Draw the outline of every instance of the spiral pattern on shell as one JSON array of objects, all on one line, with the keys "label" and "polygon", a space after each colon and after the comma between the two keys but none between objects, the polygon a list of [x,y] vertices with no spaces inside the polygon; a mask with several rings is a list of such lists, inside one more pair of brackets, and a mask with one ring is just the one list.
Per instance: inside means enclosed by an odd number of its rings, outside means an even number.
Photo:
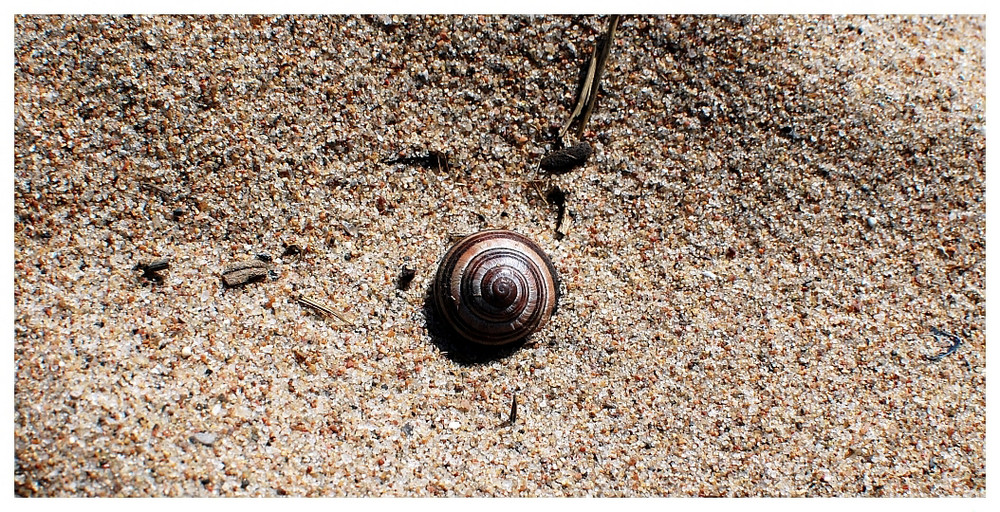
[{"label": "spiral pattern on shell", "polygon": [[453,246],[443,258],[434,281],[434,302],[438,311],[457,333],[468,340],[485,345],[501,345],[519,340],[538,330],[556,310],[559,292],[558,276],[552,263],[537,244],[517,233],[505,230],[487,230],[468,236]]}]

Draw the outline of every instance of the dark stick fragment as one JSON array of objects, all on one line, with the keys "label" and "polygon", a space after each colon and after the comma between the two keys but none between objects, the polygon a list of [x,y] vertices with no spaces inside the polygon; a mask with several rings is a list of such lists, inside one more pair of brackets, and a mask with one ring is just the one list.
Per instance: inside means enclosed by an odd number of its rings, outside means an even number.
[{"label": "dark stick fragment", "polygon": [[502,423],[496,428],[502,428],[512,426],[514,425],[517,419],[517,407],[516,392],[512,397],[512,401],[508,419]]},{"label": "dark stick fragment", "polygon": [[556,206],[557,210],[556,231],[556,239],[560,240],[565,237],[567,233],[568,223],[566,223],[566,193],[560,187],[556,186],[545,196],[548,203]]},{"label": "dark stick fragment", "polygon": [[145,273],[151,273],[160,271],[169,268],[169,258],[160,258],[155,260],[140,262],[136,267],[137,270],[141,270]]},{"label": "dark stick fragment", "polygon": [[508,422],[512,425],[516,422],[517,418],[517,408],[516,393],[512,397],[512,402]]},{"label": "dark stick fragment", "polygon": [[540,163],[540,168],[548,172],[559,173],[564,173],[569,171],[584,164],[593,153],[593,150],[589,143],[584,142],[575,146],[550,153],[543,158]]},{"label": "dark stick fragment", "polygon": [[951,344],[945,352],[934,356],[924,356],[927,360],[936,362],[953,353],[958,349],[962,342],[961,338],[958,336],[936,328],[931,326],[930,330],[933,336],[939,340],[943,338],[947,339]]},{"label": "dark stick fragment", "polygon": [[234,287],[244,285],[248,283],[262,280],[267,277],[267,267],[265,263],[259,260],[249,260],[230,264],[223,268],[222,279],[226,287]]},{"label": "dark stick fragment", "polygon": [[400,164],[410,166],[418,166],[439,171],[448,171],[450,167],[447,154],[439,151],[432,150],[420,155],[412,155],[403,157],[383,159],[383,163],[390,164]]},{"label": "dark stick fragment", "polygon": [[145,278],[158,283],[164,279],[157,272],[169,268],[169,258],[160,258],[155,260],[145,261],[140,261],[133,269],[142,271]]}]

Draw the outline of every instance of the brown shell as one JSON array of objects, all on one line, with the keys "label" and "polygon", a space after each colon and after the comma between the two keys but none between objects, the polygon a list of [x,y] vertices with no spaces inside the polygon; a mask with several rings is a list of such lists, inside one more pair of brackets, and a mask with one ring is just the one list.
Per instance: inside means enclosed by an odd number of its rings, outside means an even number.
[{"label": "brown shell", "polygon": [[558,276],[552,263],[537,244],[517,233],[505,230],[485,230],[466,237],[453,246],[445,255],[436,274],[433,293],[435,307],[450,327],[463,337],[474,342],[487,345],[502,345],[522,339],[541,328],[556,310],[559,292]]}]

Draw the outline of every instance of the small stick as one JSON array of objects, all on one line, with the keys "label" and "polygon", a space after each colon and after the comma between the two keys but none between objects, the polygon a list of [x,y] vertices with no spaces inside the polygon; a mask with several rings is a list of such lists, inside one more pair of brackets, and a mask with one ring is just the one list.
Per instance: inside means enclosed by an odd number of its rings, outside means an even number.
[{"label": "small stick", "polygon": [[150,273],[154,273],[169,268],[169,258],[161,258],[149,261],[143,261],[136,265],[135,269],[140,270],[147,274]]},{"label": "small stick", "polygon": [[582,137],[585,127],[588,122],[594,107],[596,103],[600,80],[609,55],[620,16],[615,14],[612,18],[609,28],[600,46],[600,54],[597,61],[596,71],[587,104],[583,117],[578,127],[577,137]]},{"label": "small stick", "polygon": [[142,187],[147,188],[160,195],[164,199],[169,199],[171,194],[159,187],[147,181],[144,180],[139,182],[141,188]]},{"label": "small stick", "polygon": [[594,81],[598,51],[594,50],[588,64],[588,70],[580,90],[578,99],[574,110],[569,117],[566,123],[560,131],[558,137],[561,139],[569,129],[575,119],[579,116],[591,93],[591,86]]},{"label": "small stick", "polygon": [[163,278],[157,273],[160,271],[169,268],[169,258],[161,258],[149,261],[140,261],[133,269],[142,271],[145,278],[158,283],[162,282]]},{"label": "small stick", "polygon": [[512,402],[510,411],[509,416],[509,422],[512,426],[516,422],[517,416],[517,409],[516,392],[512,397]]},{"label": "small stick", "polygon": [[581,137],[595,105],[601,77],[608,57],[619,20],[621,15],[613,15],[609,28],[605,35],[595,48],[588,63],[588,69],[575,107],[567,122],[560,131],[558,137],[561,139],[569,129],[573,122],[583,112],[582,118],[578,127],[578,137]]},{"label": "small stick", "polygon": [[353,322],[349,320],[326,304],[314,298],[303,295],[297,299],[299,303],[320,312],[322,315],[330,315],[335,317],[347,324],[353,325]]},{"label": "small stick", "polygon": [[508,419],[502,423],[496,428],[502,428],[514,425],[517,419],[517,407],[516,392],[512,397],[512,401]]}]

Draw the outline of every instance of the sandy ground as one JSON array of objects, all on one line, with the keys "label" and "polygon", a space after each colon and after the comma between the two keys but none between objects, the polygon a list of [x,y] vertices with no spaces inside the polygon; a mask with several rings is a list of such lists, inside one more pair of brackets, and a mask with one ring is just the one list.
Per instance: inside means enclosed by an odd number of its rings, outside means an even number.
[{"label": "sandy ground", "polygon": [[[594,115],[581,136],[596,152],[584,166],[564,174],[541,173],[537,167],[574,107],[578,77],[610,17],[19,17],[15,18],[15,289],[14,489],[24,496],[983,496],[985,492],[985,252],[984,17],[623,17],[617,32]],[[525,343],[486,356],[434,331],[427,299],[433,272],[455,236],[498,226],[526,234],[550,254],[564,286],[556,316]],[[270,257],[264,281],[227,289],[220,278],[226,264]],[[319,299],[344,318],[320,316],[295,300],[303,295]],[[386,158],[443,154],[448,168],[430,162],[385,163]],[[134,269],[139,262],[169,257],[158,279]],[[417,271],[407,290],[396,285],[404,265]],[[506,425],[516,396],[517,421]],[[555,198],[564,193],[562,225]]]}]

